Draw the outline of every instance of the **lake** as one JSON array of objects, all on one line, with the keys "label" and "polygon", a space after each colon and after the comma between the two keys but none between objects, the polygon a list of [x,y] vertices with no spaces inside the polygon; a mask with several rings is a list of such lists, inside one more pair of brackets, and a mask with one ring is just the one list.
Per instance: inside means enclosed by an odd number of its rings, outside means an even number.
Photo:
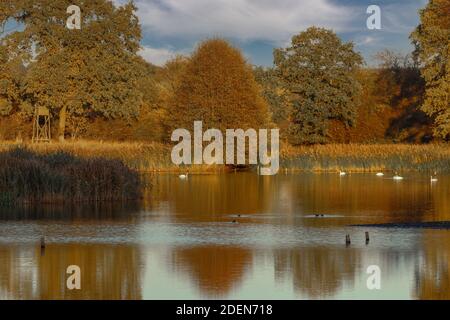
[{"label": "lake", "polygon": [[[143,203],[124,206],[104,204],[94,208],[81,205],[61,207],[55,206],[0,209],[0,299],[343,299],[450,299],[450,230],[359,227],[351,225],[362,224],[450,221],[450,176],[440,176],[438,182],[432,184],[428,175],[404,173],[405,181],[394,181],[389,173],[380,178],[372,174],[351,174],[341,178],[338,174],[280,174],[272,177],[246,173],[190,175],[188,180],[181,180],[175,175],[153,175],[154,187],[146,191]],[[81,290],[67,290],[66,285],[66,267],[77,264],[81,269]],[[366,284],[368,277],[367,268],[373,265],[379,266],[381,273],[381,290],[369,290]],[[41,250],[39,241],[44,234],[47,248]],[[352,244],[346,247],[345,237],[349,233]],[[370,244],[365,243],[365,231],[370,233]]]}]

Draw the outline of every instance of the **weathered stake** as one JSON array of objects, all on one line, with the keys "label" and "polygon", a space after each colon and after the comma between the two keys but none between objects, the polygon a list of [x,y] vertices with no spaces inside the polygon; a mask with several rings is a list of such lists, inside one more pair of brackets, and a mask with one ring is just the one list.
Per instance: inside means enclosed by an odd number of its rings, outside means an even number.
[{"label": "weathered stake", "polygon": [[351,240],[350,235],[347,234],[346,237],[346,244],[348,247],[351,243]]},{"label": "weathered stake", "polygon": [[366,232],[365,234],[366,240],[366,244],[369,244],[370,240],[369,232]]}]

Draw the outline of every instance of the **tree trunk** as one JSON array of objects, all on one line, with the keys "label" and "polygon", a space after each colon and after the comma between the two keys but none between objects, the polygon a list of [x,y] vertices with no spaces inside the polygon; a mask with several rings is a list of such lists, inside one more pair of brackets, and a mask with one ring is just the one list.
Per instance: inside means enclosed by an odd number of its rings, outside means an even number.
[{"label": "tree trunk", "polygon": [[62,107],[59,113],[59,129],[58,133],[59,139],[60,142],[64,142],[65,136],[66,118],[66,106],[65,106],[63,107]]}]

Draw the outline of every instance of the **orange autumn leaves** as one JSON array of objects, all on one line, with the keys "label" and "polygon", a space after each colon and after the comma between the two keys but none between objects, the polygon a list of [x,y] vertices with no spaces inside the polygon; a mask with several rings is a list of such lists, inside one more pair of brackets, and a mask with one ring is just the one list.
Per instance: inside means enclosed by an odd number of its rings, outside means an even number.
[{"label": "orange autumn leaves", "polygon": [[261,95],[261,89],[256,81],[251,67],[245,60],[241,53],[224,40],[218,39],[212,39],[204,42],[200,45],[189,60],[185,70],[169,104],[169,110],[171,115],[170,124],[171,129],[182,128],[191,129],[195,120],[203,120],[204,126],[218,129],[223,131],[230,128],[267,128],[270,122],[270,117],[267,104]]}]

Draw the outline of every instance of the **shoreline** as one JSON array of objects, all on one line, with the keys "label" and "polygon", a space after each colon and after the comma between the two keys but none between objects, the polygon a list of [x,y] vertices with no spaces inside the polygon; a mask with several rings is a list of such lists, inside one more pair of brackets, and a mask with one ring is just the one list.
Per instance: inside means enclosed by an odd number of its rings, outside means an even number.
[{"label": "shoreline", "polygon": [[406,223],[408,222],[400,223],[396,223],[374,224],[368,224],[354,225],[350,225],[353,227],[360,227],[375,228],[398,229],[437,229],[450,230],[450,221],[437,221],[435,222],[420,222]]},{"label": "shoreline", "polygon": [[[342,171],[353,173],[397,172],[450,173],[450,144],[409,145],[405,144],[336,144],[305,146],[293,146],[282,143],[280,150],[280,165],[279,174],[289,172],[332,173]],[[200,174],[234,172],[236,168],[225,165],[200,165],[178,166],[171,163],[170,155],[173,145],[150,142],[112,142],[81,140],[60,143],[54,142],[42,144],[20,143],[9,141],[0,141],[0,153],[16,148],[22,147],[41,154],[47,154],[60,151],[67,152],[82,158],[100,158],[120,160],[129,167],[144,174],[151,173],[193,173]],[[237,168],[236,171],[249,171],[256,170],[256,166],[249,166],[245,168]]]}]

